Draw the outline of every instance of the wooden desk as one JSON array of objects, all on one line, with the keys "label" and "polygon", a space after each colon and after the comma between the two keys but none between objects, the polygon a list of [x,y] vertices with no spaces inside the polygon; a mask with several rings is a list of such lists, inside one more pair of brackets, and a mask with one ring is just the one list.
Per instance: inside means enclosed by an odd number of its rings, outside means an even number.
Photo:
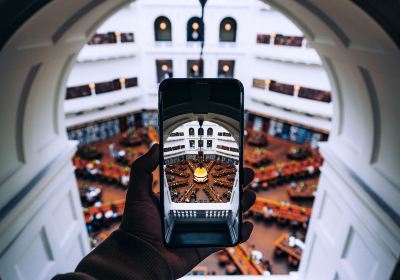
[{"label": "wooden desk", "polygon": [[88,146],[79,147],[76,153],[76,156],[84,159],[91,160],[100,159],[104,156],[103,155],[100,151],[99,152],[95,146],[86,145]]},{"label": "wooden desk", "polygon": [[244,275],[260,275],[260,274],[257,269],[253,266],[248,257],[239,246],[234,247],[226,248],[225,250],[234,263],[237,267],[243,276]]},{"label": "wooden desk", "polygon": [[312,156],[312,152],[310,148],[308,146],[306,147],[291,147],[288,152],[287,155],[288,158],[294,160],[302,160],[307,158],[308,157]]},{"label": "wooden desk", "polygon": [[251,148],[249,147],[245,150],[244,155],[244,161],[245,165],[248,165],[254,167],[258,167],[269,164],[270,163],[272,158],[273,158],[273,154],[267,150],[265,149],[255,148]]},{"label": "wooden desk", "polygon": [[187,199],[191,196],[192,192],[192,191],[195,187],[195,185],[193,182],[192,184],[182,197],[180,198],[179,202],[181,203],[185,203]]},{"label": "wooden desk", "polygon": [[[250,210],[252,213],[256,213],[266,218],[274,218],[281,222],[290,221],[298,222],[303,224],[303,226],[307,226],[307,223],[311,215],[311,208],[302,207],[294,205],[284,205],[277,201],[270,200],[263,198],[257,198],[255,203]],[[267,208],[269,210],[266,212]]]},{"label": "wooden desk", "polygon": [[144,141],[145,135],[147,135],[140,132],[142,131],[129,131],[131,132],[127,132],[123,133],[122,138],[119,143],[123,146],[133,147],[141,145]]},{"label": "wooden desk", "polygon": [[205,167],[208,173],[209,172],[213,169],[213,168],[216,162],[214,161],[215,160],[211,161],[208,163],[207,164]]},{"label": "wooden desk", "polygon": [[216,202],[221,203],[222,201],[222,200],[216,193],[212,187],[207,183],[206,182],[206,186],[204,190],[208,192],[212,200],[212,202]]},{"label": "wooden desk", "polygon": [[251,129],[247,129],[248,135],[246,138],[246,143],[249,145],[259,147],[264,147],[268,145],[268,138],[266,133],[265,132],[255,131]]},{"label": "wooden desk", "polygon": [[263,264],[258,262],[252,258],[251,257],[252,248],[246,243],[243,243],[238,245],[242,250],[250,259],[250,261],[253,266],[258,272],[261,276],[264,273],[265,269],[265,268]]},{"label": "wooden desk", "polygon": [[190,174],[188,172],[179,170],[177,169],[166,168],[165,171],[166,174],[173,175],[181,177],[188,178],[190,177]]},{"label": "wooden desk", "polygon": [[243,275],[263,275],[265,268],[262,263],[258,263],[253,259],[251,257],[251,253],[252,249],[245,243],[242,243],[235,247],[225,248],[225,251],[229,257],[230,257],[241,273]]},{"label": "wooden desk", "polygon": [[187,164],[191,170],[192,172],[193,173],[197,167],[197,164],[195,164],[191,161],[189,160],[187,163]]},{"label": "wooden desk", "polygon": [[213,184],[213,186],[222,187],[230,189],[234,188],[233,187],[233,182],[231,181],[229,181],[221,179],[214,179]]},{"label": "wooden desk", "polygon": [[[259,169],[255,169],[255,180],[261,183],[266,182],[269,184],[278,184],[286,180],[303,178],[304,177],[311,176],[315,174],[319,171],[319,168],[322,164],[322,158],[318,157],[300,161],[294,161],[277,163],[274,165],[268,166],[264,168]],[[310,173],[310,170],[313,170],[313,173]]]},{"label": "wooden desk", "polygon": [[137,152],[132,149],[132,148],[129,147],[121,150],[125,151],[125,155],[121,157],[120,156],[116,157],[116,160],[117,162],[127,166],[131,166],[134,161],[145,153],[141,152]]},{"label": "wooden desk", "polygon": [[169,185],[170,189],[173,189],[187,186],[189,184],[187,179],[182,179],[184,180],[177,180],[170,182],[168,182],[168,187]]},{"label": "wooden desk", "polygon": [[99,161],[95,161],[83,160],[79,158],[75,157],[73,159],[73,163],[75,167],[79,174],[84,174],[89,165],[93,169],[97,170],[96,174],[91,176],[96,179],[100,179],[110,183],[117,183],[121,184],[121,176],[130,176],[130,167],[124,167],[108,161],[103,160]]},{"label": "wooden desk", "polygon": [[289,246],[289,234],[285,233],[284,233],[276,240],[274,244],[275,248],[275,254],[279,254],[282,252],[286,253],[288,255],[288,259],[289,263],[295,266],[297,266],[301,260],[302,250],[298,247],[297,246],[293,247]]},{"label": "wooden desk", "polygon": [[290,198],[295,199],[313,199],[315,196],[316,189],[316,185],[313,185],[307,184],[303,182],[299,182],[298,184],[297,182],[295,187],[289,186],[287,187],[287,191]]},{"label": "wooden desk", "polygon": [[216,171],[211,173],[211,176],[214,178],[218,178],[223,177],[227,175],[234,174],[236,173],[236,168],[231,168],[229,169],[225,169],[219,172]]},{"label": "wooden desk", "polygon": [[125,204],[125,200],[121,200],[111,204],[104,204],[99,207],[91,206],[93,207],[84,208],[84,211],[83,211],[85,218],[85,222],[88,223],[91,216],[99,212],[107,212],[108,210],[112,210],[112,206],[114,205],[115,206],[118,213],[121,217],[123,215]]}]

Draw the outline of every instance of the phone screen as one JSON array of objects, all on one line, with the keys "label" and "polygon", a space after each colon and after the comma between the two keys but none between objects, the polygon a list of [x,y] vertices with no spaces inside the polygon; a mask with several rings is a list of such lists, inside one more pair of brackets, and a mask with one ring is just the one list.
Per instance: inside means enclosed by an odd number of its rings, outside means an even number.
[{"label": "phone screen", "polygon": [[160,161],[160,175],[164,238],[167,245],[175,247],[190,246],[231,246],[239,243],[242,218],[240,202],[242,187],[243,95],[243,87],[239,80],[231,79],[167,79],[160,84],[159,93]]}]

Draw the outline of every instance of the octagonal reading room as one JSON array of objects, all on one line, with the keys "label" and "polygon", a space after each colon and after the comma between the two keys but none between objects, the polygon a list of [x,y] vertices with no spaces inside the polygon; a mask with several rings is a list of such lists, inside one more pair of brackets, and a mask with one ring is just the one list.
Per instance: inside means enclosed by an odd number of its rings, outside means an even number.
[{"label": "octagonal reading room", "polygon": [[[238,189],[237,180],[237,175],[239,156],[239,148],[231,134],[221,126],[215,123],[208,121],[204,121],[200,127],[199,121],[191,121],[183,124],[174,130],[167,138],[164,144],[166,181],[169,188],[169,195],[173,203],[215,203],[230,202],[234,186]],[[227,142],[231,144],[228,150],[222,150],[222,144]],[[179,150],[174,150],[173,147],[179,147]],[[186,139],[184,135],[190,135]]]},{"label": "octagonal reading room", "polygon": [[[0,31],[1,138],[0,159],[0,279],[50,279],[57,275],[74,271],[85,256],[96,254],[129,226],[137,230],[150,228],[163,234],[168,244],[189,244],[207,236],[210,245],[237,244],[203,256],[204,248],[196,248],[196,264],[187,268],[188,257],[179,260],[179,268],[186,272],[173,275],[187,279],[219,276],[248,279],[400,279],[400,186],[398,70],[400,59],[399,7],[395,0],[380,1],[264,0],[112,0],[28,1],[17,0],[0,2],[0,13],[5,21]],[[158,103],[159,86],[180,80],[187,78],[194,81],[212,78],[216,81],[240,81],[243,86],[243,113],[237,109],[231,90],[222,84],[195,96],[192,89],[173,89],[169,102]],[[191,248],[158,250],[158,236],[133,247],[139,251],[144,245],[143,256],[129,263],[130,270],[138,267],[153,250],[162,256],[148,267],[152,271],[165,265],[172,273],[179,270],[173,260],[181,250],[190,257]],[[148,204],[133,186],[146,181],[153,204]],[[156,141],[162,161],[152,157],[145,167],[136,164],[147,158]],[[254,177],[242,193],[241,186],[247,168],[253,169]],[[252,191],[257,197],[248,209],[243,193]],[[116,254],[103,265],[117,270],[113,263],[122,255]],[[247,240],[237,243],[247,230],[252,232]],[[188,225],[202,233],[197,235],[188,231]],[[159,196],[164,203],[158,208]]]}]

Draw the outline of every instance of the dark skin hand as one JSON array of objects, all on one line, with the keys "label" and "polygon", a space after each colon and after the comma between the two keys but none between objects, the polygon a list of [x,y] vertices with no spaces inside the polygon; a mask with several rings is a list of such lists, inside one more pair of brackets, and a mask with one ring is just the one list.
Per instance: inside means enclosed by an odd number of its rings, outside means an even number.
[{"label": "dark skin hand", "polygon": [[[154,193],[152,189],[153,178],[152,173],[157,167],[159,163],[159,145],[155,143],[147,153],[135,161],[132,165],[130,182],[127,195],[123,219],[120,228],[124,231],[134,235],[151,244],[164,258],[169,265],[175,278],[179,278],[187,274],[188,272],[209,255],[222,249],[214,247],[206,248],[166,248],[163,241],[161,216],[160,215],[160,204],[159,195]],[[242,196],[242,208],[244,212],[248,210],[254,204],[256,197],[255,193],[249,190],[245,189]],[[253,229],[253,223],[246,221],[242,225],[242,238],[241,242],[248,240]],[[246,186],[253,180],[254,172],[248,168],[244,168],[244,185]]]}]

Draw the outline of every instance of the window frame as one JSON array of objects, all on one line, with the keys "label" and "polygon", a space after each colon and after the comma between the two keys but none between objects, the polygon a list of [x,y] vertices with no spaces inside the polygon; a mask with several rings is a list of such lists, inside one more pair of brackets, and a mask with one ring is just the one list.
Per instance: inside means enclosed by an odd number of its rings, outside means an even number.
[{"label": "window frame", "polygon": [[[155,42],[172,42],[172,24],[169,18],[165,16],[158,16],[154,21],[154,38]],[[164,20],[167,25],[167,26],[165,30],[160,29],[160,25]],[[162,35],[166,35],[167,38],[159,38],[162,37]]]}]

